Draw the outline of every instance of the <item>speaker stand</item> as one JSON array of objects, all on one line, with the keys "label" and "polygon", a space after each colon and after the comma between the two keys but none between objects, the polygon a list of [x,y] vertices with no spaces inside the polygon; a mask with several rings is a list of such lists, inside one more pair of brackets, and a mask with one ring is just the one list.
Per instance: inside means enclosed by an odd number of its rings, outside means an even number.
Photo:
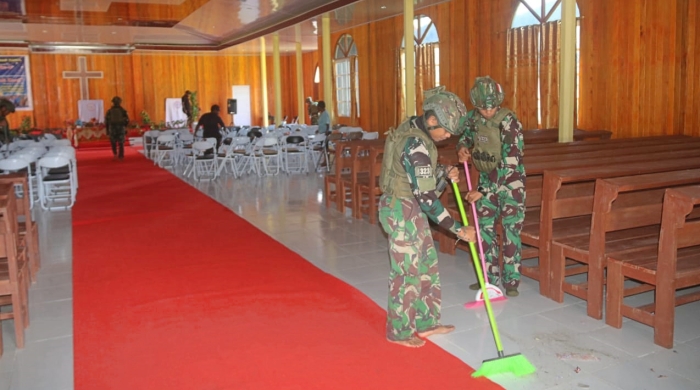
[{"label": "speaker stand", "polygon": [[235,126],[234,123],[234,114],[232,113],[230,113],[231,117],[231,122],[230,126],[232,127]]}]

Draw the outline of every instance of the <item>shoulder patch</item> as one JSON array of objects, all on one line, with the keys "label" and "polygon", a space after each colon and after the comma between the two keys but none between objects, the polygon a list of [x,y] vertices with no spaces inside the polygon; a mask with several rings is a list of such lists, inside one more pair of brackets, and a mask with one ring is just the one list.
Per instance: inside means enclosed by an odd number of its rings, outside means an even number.
[{"label": "shoulder patch", "polygon": [[419,177],[425,178],[433,176],[432,175],[432,171],[430,166],[417,166],[416,169],[416,176]]}]

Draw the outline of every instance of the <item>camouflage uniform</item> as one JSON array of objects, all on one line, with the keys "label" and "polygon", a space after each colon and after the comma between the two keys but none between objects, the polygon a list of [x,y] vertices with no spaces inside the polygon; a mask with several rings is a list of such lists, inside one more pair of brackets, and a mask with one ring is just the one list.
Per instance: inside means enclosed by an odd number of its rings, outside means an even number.
[{"label": "camouflage uniform", "polygon": [[[408,133],[403,137],[399,137],[394,147],[401,152],[393,153],[394,161],[386,161],[381,175],[394,175],[394,186],[384,189],[379,204],[379,220],[389,239],[390,264],[389,287],[389,300],[387,314],[386,335],[389,340],[397,341],[410,339],[417,332],[425,332],[440,325],[441,293],[437,254],[426,215],[440,226],[455,233],[463,226],[450,216],[438,199],[439,195],[436,186],[437,150],[424,125],[422,117],[414,117],[401,124],[395,132],[399,134]],[[388,141],[385,150],[385,158],[390,155]]]},{"label": "camouflage uniform", "polygon": [[[112,100],[114,104],[107,112],[105,118],[106,130],[109,137],[114,157],[124,158],[124,149],[126,126],[129,122],[128,114],[126,110],[120,106],[121,100],[116,97]],[[119,149],[117,150],[117,145]]]},{"label": "camouflage uniform", "polygon": [[316,102],[307,101],[308,106],[307,108],[307,112],[309,116],[311,125],[318,125],[319,114],[319,110]]},{"label": "camouflage uniform", "polygon": [[[524,219],[526,194],[524,185],[526,176],[522,160],[524,143],[521,124],[513,113],[508,113],[499,124],[501,143],[501,159],[496,168],[489,172],[479,172],[478,190],[484,196],[476,202],[479,219],[479,226],[483,242],[490,284],[499,285],[501,277],[499,266],[499,244],[496,237],[495,224],[500,217],[503,230],[503,248],[504,266],[502,280],[504,286],[518,288],[520,280],[520,268],[522,244],[520,237]],[[473,148],[475,141],[477,123],[485,124],[487,120],[476,110],[471,110],[463,120],[464,132],[457,147]]]}]

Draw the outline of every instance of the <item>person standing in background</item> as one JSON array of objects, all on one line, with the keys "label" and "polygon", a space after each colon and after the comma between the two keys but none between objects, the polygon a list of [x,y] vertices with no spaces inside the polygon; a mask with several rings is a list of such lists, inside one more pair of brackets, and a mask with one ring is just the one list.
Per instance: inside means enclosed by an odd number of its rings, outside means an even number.
[{"label": "person standing in background", "polygon": [[107,111],[105,118],[106,129],[111,145],[113,153],[113,159],[123,160],[124,156],[124,147],[126,128],[129,122],[128,112],[121,106],[122,99],[117,96],[112,99],[113,106]]},{"label": "person standing in background", "polygon": [[307,110],[307,112],[309,116],[310,124],[313,125],[318,125],[319,110],[317,105],[318,104],[312,101],[314,100],[310,97],[306,97],[306,104],[308,105]]},{"label": "person standing in background", "polygon": [[181,99],[182,107],[183,112],[186,114],[187,118],[187,125],[191,130],[192,120],[192,108],[190,100],[191,92],[192,91],[186,90],[184,95],[183,95]]},{"label": "person standing in background", "polygon": [[205,114],[200,117],[198,123],[198,127],[204,128],[202,138],[216,138],[217,142],[217,151],[220,144],[221,146],[222,136],[219,129],[226,127],[219,115],[220,109],[219,105],[212,105],[210,112]]},{"label": "person standing in background", "polygon": [[319,111],[318,122],[317,121],[318,126],[317,133],[322,134],[327,134],[331,132],[330,123],[330,116],[326,110],[326,106],[325,101],[318,101],[317,106]]}]

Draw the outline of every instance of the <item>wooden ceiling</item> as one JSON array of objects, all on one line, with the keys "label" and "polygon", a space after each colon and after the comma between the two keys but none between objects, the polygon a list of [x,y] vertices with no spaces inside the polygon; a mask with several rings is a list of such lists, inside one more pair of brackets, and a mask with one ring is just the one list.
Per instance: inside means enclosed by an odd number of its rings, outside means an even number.
[{"label": "wooden ceiling", "polygon": [[[403,10],[403,0],[139,0],[0,0],[0,46],[29,47],[37,51],[65,51],[79,45],[98,53],[102,47],[105,53],[122,48],[150,50],[201,50],[234,52],[238,54],[258,54],[261,46],[253,39],[279,31],[281,51],[293,51],[298,38],[293,25],[300,24],[303,51],[316,51],[318,43],[317,34],[321,24],[318,15],[331,11],[333,31],[401,14]],[[418,8],[438,3],[447,0],[414,0]]]}]

